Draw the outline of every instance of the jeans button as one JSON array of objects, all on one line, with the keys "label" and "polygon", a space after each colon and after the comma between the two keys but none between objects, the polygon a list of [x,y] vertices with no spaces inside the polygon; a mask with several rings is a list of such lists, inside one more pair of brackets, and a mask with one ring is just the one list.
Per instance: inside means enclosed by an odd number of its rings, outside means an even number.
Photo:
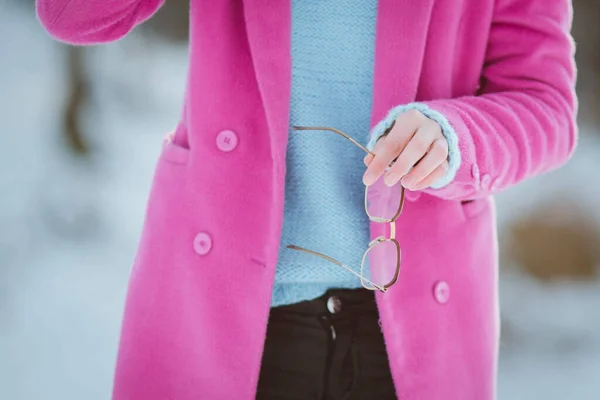
[{"label": "jeans button", "polygon": [[339,313],[342,309],[342,303],[338,296],[331,296],[327,301],[327,307],[328,311],[332,314],[335,314]]}]

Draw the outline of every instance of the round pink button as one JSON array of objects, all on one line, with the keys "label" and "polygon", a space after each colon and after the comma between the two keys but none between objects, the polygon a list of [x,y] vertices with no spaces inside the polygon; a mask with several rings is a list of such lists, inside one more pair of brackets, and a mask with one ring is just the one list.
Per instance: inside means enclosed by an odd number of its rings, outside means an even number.
[{"label": "round pink button", "polygon": [[491,178],[489,174],[484,174],[481,179],[481,185],[484,190],[490,190],[491,186]]},{"label": "round pink button", "polygon": [[194,244],[193,242],[195,252],[199,255],[206,255],[211,250],[212,246],[212,238],[207,232],[201,232],[196,235],[194,239]]},{"label": "round pink button", "polygon": [[237,147],[238,142],[238,138],[236,133],[230,130],[223,130],[217,135],[216,142],[218,149],[224,152],[229,152],[233,150]]},{"label": "round pink button", "polygon": [[434,285],[433,292],[435,298],[438,303],[443,304],[447,303],[449,299],[450,293],[450,289],[448,283],[444,281],[439,281]]}]

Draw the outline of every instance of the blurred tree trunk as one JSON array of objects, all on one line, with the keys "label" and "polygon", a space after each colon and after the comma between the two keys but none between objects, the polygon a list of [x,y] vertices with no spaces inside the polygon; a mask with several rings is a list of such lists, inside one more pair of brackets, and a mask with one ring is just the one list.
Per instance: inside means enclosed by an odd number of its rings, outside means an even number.
[{"label": "blurred tree trunk", "polygon": [[[577,46],[576,60],[578,65],[579,72],[577,88],[580,99],[580,112],[581,120],[598,126],[600,122],[600,25],[600,0],[573,0],[574,14],[574,24],[572,32]],[[600,134],[600,129],[594,130]]]},{"label": "blurred tree trunk", "polygon": [[76,154],[83,155],[89,153],[89,145],[85,140],[80,121],[81,112],[89,93],[87,80],[85,75],[84,60],[85,49],[81,47],[70,46],[67,48],[69,85],[69,92],[63,117],[65,138],[68,148]]},{"label": "blurred tree trunk", "polygon": [[[89,95],[89,86],[86,75],[85,66],[85,48],[73,46],[67,48],[69,87],[69,92],[64,110],[63,119],[65,141],[69,149],[77,155],[86,155],[90,150],[89,144],[85,139],[80,120],[82,110]],[[189,0],[172,0],[166,2],[154,17],[140,27],[143,33],[174,42],[184,42],[188,40],[189,24]]]},{"label": "blurred tree trunk", "polygon": [[184,42],[188,40],[189,32],[189,0],[171,0],[166,2],[156,14],[140,28],[151,34],[173,42]]}]

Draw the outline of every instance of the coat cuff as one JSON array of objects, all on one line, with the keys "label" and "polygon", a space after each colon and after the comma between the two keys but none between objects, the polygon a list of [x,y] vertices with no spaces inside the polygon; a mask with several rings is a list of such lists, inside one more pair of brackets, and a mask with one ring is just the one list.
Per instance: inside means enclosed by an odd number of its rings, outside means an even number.
[{"label": "coat cuff", "polygon": [[433,120],[438,123],[448,144],[448,157],[449,167],[445,176],[433,184],[430,188],[438,189],[448,185],[454,178],[461,164],[461,156],[458,145],[458,137],[454,129],[446,118],[440,113],[431,109],[425,104],[417,102],[395,107],[389,111],[386,117],[372,128],[367,148],[372,151],[378,139],[382,137],[390,128],[399,115],[409,110],[416,110],[420,112],[428,118]]}]

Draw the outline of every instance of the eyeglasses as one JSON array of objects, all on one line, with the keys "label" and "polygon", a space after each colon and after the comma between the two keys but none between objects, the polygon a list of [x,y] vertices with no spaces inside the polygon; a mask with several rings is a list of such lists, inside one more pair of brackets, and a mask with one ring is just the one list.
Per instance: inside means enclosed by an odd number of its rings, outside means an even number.
[{"label": "eyeglasses", "polygon": [[[369,187],[365,186],[365,210],[370,221],[377,223],[389,223],[389,237],[380,236],[371,241],[362,258],[360,273],[333,258],[321,253],[295,245],[288,245],[287,248],[316,256],[338,265],[360,278],[362,285],[367,289],[385,292],[396,283],[399,275],[401,260],[401,249],[396,237],[396,221],[401,214],[404,203],[404,188],[398,184],[392,187],[388,187],[383,183],[383,179],[379,179],[376,183]],[[345,133],[336,129],[328,127],[316,127],[294,126],[293,130],[318,131],[328,131],[333,132],[347,139],[368,154],[373,155],[370,151]]]}]

